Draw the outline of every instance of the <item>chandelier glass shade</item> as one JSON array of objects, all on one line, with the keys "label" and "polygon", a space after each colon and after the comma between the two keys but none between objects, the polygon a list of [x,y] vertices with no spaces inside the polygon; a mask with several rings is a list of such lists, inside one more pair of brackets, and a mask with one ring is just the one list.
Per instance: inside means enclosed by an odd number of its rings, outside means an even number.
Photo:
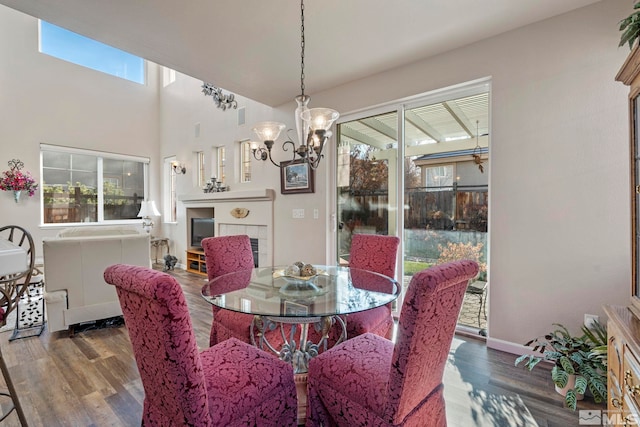
[{"label": "chandelier glass shade", "polygon": [[253,130],[261,141],[275,141],[279,136],[282,131],[286,127],[283,123],[268,121],[258,123],[254,126]]},{"label": "chandelier glass shade", "polygon": [[[290,144],[293,151],[291,161],[298,159],[309,164],[312,169],[316,169],[319,165],[326,142],[331,135],[330,128],[339,117],[339,113],[333,109],[325,108],[308,108],[310,97],[305,95],[304,74],[305,43],[304,28],[304,0],[301,0],[301,69],[300,78],[301,94],[296,97],[297,107],[294,114],[298,142],[297,146],[290,136],[282,145],[283,152],[288,150],[286,145]],[[255,159],[264,161],[268,160],[277,167],[281,167],[279,163],[275,162],[272,157],[272,150],[274,143],[286,127],[283,123],[269,121],[257,123],[253,129],[264,146],[260,147],[259,143],[251,141],[251,148]]]}]

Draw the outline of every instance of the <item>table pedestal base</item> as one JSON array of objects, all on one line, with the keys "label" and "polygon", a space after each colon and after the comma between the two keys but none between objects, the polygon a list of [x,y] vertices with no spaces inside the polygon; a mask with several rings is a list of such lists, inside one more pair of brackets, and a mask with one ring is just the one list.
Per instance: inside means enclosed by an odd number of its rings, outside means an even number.
[{"label": "table pedestal base", "polygon": [[[271,351],[282,360],[292,364],[295,374],[302,374],[307,372],[309,360],[317,355],[322,351],[327,349],[329,333],[335,321],[339,323],[342,329],[340,337],[334,345],[346,340],[346,324],[340,316],[304,317],[280,317],[255,315],[250,327],[251,344],[266,351]],[[280,327],[284,344],[277,350],[267,339],[266,332]],[[319,342],[315,343],[309,339],[309,327],[313,324],[318,324],[322,334]],[[282,327],[287,324],[292,326],[289,338],[284,334]],[[299,340],[295,341],[295,334],[298,327],[300,331]]]},{"label": "table pedestal base", "polygon": [[306,372],[301,374],[294,374],[294,379],[296,386],[297,397],[298,401],[297,423],[300,427],[300,425],[304,425],[306,421],[307,403],[307,376]]}]

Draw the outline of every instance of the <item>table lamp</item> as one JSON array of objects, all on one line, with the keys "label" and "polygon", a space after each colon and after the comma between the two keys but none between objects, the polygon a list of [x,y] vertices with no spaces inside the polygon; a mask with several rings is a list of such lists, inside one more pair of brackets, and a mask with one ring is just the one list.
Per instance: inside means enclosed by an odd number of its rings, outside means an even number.
[{"label": "table lamp", "polygon": [[153,216],[158,217],[161,215],[156,206],[154,201],[142,201],[141,204],[140,210],[137,215],[137,217],[143,217],[142,227],[148,234],[150,231],[153,228],[154,224],[151,218]]}]

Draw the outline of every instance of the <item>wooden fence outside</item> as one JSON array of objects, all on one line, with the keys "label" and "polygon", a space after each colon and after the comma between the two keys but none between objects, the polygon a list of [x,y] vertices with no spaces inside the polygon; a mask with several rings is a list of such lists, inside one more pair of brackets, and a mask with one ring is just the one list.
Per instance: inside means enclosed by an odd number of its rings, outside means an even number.
[{"label": "wooden fence outside", "polygon": [[[488,191],[487,186],[461,186],[455,185],[446,187],[413,188],[405,191],[404,228],[409,229],[454,230],[487,231],[488,203]],[[340,225],[352,230],[358,227],[367,227],[374,228],[377,233],[384,234],[388,233],[388,191],[374,191],[360,192],[350,191],[348,195],[342,195],[349,198],[349,207],[343,208],[341,212]]]},{"label": "wooden fence outside", "polygon": [[[44,223],[48,224],[57,223],[66,223],[97,222],[98,218],[97,200],[98,198],[96,194],[82,194],[79,188],[75,188],[74,192],[56,192],[46,191],[43,193],[44,203]],[[103,195],[104,220],[131,219],[136,219],[142,202],[145,198],[134,193],[134,196],[114,195]]]}]

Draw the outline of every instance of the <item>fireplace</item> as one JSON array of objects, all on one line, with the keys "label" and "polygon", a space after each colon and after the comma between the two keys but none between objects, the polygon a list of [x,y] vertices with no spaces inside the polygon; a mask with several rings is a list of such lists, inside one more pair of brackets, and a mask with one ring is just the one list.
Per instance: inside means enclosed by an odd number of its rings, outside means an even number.
[{"label": "fireplace", "polygon": [[[186,195],[179,198],[185,209],[184,213],[188,224],[191,217],[196,216],[215,217],[215,235],[220,236],[245,234],[252,240],[252,249],[254,256],[254,263],[256,267],[273,265],[273,201],[275,197],[275,191],[271,189],[262,190],[221,192],[217,193],[205,193],[194,195]],[[242,212],[241,216],[237,212]]]}]

